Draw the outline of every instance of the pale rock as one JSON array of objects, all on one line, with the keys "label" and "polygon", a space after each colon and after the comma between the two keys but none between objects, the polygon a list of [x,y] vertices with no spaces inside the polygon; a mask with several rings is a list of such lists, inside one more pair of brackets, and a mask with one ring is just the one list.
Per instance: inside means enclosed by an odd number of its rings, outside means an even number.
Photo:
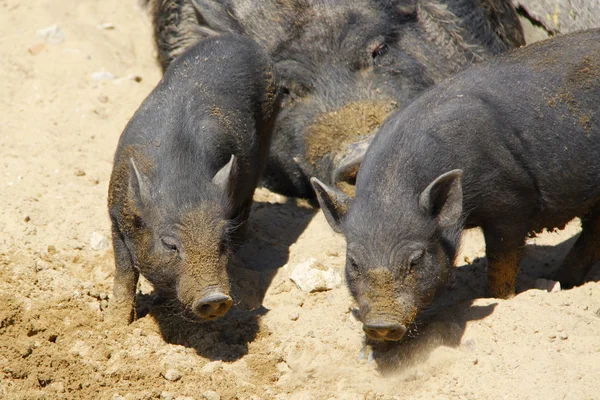
[{"label": "pale rock", "polygon": [[96,81],[112,80],[116,78],[117,77],[113,74],[109,72],[103,71],[99,71],[91,74],[92,79]]},{"label": "pale rock", "polygon": [[99,29],[107,30],[111,30],[115,29],[115,25],[114,24],[109,22],[104,22],[106,23],[102,23],[95,26]]},{"label": "pale rock", "polygon": [[38,37],[43,38],[47,42],[53,44],[58,44],[64,42],[65,38],[64,32],[60,28],[58,25],[54,24],[45,28],[39,29],[36,33]]},{"label": "pale rock", "polygon": [[93,250],[97,251],[102,250],[108,247],[108,240],[105,236],[100,234],[96,232],[92,232],[91,236],[90,237],[90,246]]},{"label": "pale rock", "polygon": [[313,292],[330,290],[340,285],[342,280],[341,275],[336,271],[332,269],[321,269],[315,258],[312,258],[304,262],[297,264],[290,275],[290,279],[304,292]]},{"label": "pale rock", "polygon": [[293,321],[297,321],[298,320],[300,315],[299,316],[299,312],[296,311],[296,312],[291,313],[288,315],[289,319]]},{"label": "pale rock", "polygon": [[168,369],[163,375],[164,378],[168,380],[173,382],[177,381],[182,378],[182,376],[181,372],[175,369]]},{"label": "pale rock", "polygon": [[209,390],[209,391],[204,392],[202,395],[204,400],[220,400],[220,396],[218,393]]},{"label": "pale rock", "polygon": [[173,400],[174,398],[174,396],[169,392],[163,391],[162,393],[161,391],[160,398],[162,400]]},{"label": "pale rock", "polygon": [[78,356],[85,359],[89,355],[91,351],[91,347],[87,344],[84,342],[78,339],[70,349],[70,354],[77,356]]}]

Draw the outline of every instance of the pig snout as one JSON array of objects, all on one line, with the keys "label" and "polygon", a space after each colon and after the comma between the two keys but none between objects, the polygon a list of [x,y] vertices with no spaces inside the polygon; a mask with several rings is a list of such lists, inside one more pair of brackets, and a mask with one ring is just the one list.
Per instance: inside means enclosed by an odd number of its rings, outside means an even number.
[{"label": "pig snout", "polygon": [[403,337],[407,330],[405,326],[401,324],[382,322],[371,322],[363,324],[363,329],[366,334],[372,339],[376,340],[397,341]]},{"label": "pig snout", "polygon": [[363,300],[360,303],[359,313],[360,319],[363,323],[363,330],[368,337],[375,340],[394,341],[398,341],[402,339],[413,322],[417,313],[417,308],[404,298],[399,298],[389,295],[367,301]]},{"label": "pig snout", "polygon": [[192,306],[192,310],[194,314],[203,319],[214,319],[225,315],[231,307],[233,302],[230,296],[220,293],[213,293],[195,301]]}]

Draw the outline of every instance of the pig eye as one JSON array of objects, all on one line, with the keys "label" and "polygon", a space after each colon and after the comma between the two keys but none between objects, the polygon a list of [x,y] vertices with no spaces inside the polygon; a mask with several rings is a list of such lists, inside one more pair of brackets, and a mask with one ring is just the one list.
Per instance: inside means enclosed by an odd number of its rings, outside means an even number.
[{"label": "pig eye", "polygon": [[176,243],[175,243],[173,239],[165,237],[163,237],[162,239],[161,237],[161,242],[164,248],[169,251],[174,252],[178,252],[178,247]]},{"label": "pig eye", "polygon": [[372,59],[375,59],[384,55],[388,52],[389,49],[387,44],[385,43],[380,43],[376,45],[372,49],[371,53]]},{"label": "pig eye", "polygon": [[141,217],[137,215],[134,215],[133,220],[133,226],[138,229],[143,227],[144,225],[144,223]]}]

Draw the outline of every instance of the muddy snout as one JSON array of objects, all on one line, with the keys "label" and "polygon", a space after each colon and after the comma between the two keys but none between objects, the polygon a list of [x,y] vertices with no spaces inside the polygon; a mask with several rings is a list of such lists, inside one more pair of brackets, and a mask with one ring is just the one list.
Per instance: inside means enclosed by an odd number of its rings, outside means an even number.
[{"label": "muddy snout", "polygon": [[195,301],[192,306],[192,310],[194,314],[203,319],[215,319],[224,315],[228,312],[231,307],[233,302],[230,296],[220,293],[213,293]]},{"label": "muddy snout", "polygon": [[363,329],[367,336],[374,340],[397,341],[403,337],[407,330],[405,326],[401,324],[379,323],[371,323],[363,325]]}]

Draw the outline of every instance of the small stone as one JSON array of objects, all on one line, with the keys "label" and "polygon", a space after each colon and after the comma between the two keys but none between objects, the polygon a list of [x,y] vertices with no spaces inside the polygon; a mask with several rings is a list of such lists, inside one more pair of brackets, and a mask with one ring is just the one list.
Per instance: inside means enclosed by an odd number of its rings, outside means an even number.
[{"label": "small stone", "polygon": [[96,81],[112,80],[116,78],[117,77],[113,74],[109,72],[103,71],[98,71],[100,72],[95,72],[91,74],[92,79]]},{"label": "small stone", "polygon": [[77,169],[75,172],[75,176],[81,177],[86,175],[85,171],[81,170],[82,169]]},{"label": "small stone", "polygon": [[220,400],[220,396],[217,392],[209,390],[210,391],[205,391],[202,395],[204,400]]},{"label": "small stone", "polygon": [[104,249],[108,247],[108,239],[104,236],[96,232],[92,232],[90,239],[90,247],[94,250],[98,251]]},{"label": "small stone", "polygon": [[35,268],[37,272],[49,269],[50,268],[50,264],[47,262],[43,260],[37,260],[35,263]]},{"label": "small stone", "polygon": [[55,24],[45,28],[40,29],[36,31],[37,36],[43,38],[47,42],[53,44],[58,44],[64,42],[65,38],[64,31],[63,33],[59,26]]},{"label": "small stone", "polygon": [[168,380],[173,382],[177,381],[182,378],[183,375],[178,370],[174,369],[168,369],[163,375],[164,378]]},{"label": "small stone", "polygon": [[568,334],[564,332],[560,333],[558,337],[562,340],[567,340],[568,338]]},{"label": "small stone", "polygon": [[65,386],[63,382],[54,382],[49,385],[48,384],[48,389],[57,393],[65,393]]},{"label": "small stone", "polygon": [[171,393],[164,391],[162,393],[161,391],[160,398],[162,400],[173,400],[174,397]]},{"label": "small stone", "polygon": [[550,293],[557,292],[561,291],[561,287],[560,282],[541,278],[536,280],[534,284],[534,288],[541,290],[545,290]]},{"label": "small stone", "polygon": [[108,301],[106,300],[102,300],[100,303],[100,310],[102,310],[102,311],[106,309],[107,307],[108,309]]},{"label": "small stone", "polygon": [[28,48],[28,52],[32,55],[36,55],[40,53],[45,49],[46,45],[47,44],[42,43],[38,43]]},{"label": "small stone", "polygon": [[341,275],[336,271],[332,269],[327,269],[317,263],[316,259],[312,258],[304,262],[297,264],[294,268],[289,278],[304,292],[313,292],[330,290],[340,285],[342,280]]},{"label": "small stone", "polygon": [[111,30],[115,29],[115,25],[113,23],[107,22],[106,23],[98,24],[96,27],[99,29],[107,30]]},{"label": "small stone", "polygon": [[299,316],[299,312],[293,312],[288,315],[289,319],[293,321],[297,321],[298,320],[300,315]]},{"label": "small stone", "polygon": [[27,215],[24,217],[24,221],[26,222],[29,222],[31,219],[29,215]]}]

